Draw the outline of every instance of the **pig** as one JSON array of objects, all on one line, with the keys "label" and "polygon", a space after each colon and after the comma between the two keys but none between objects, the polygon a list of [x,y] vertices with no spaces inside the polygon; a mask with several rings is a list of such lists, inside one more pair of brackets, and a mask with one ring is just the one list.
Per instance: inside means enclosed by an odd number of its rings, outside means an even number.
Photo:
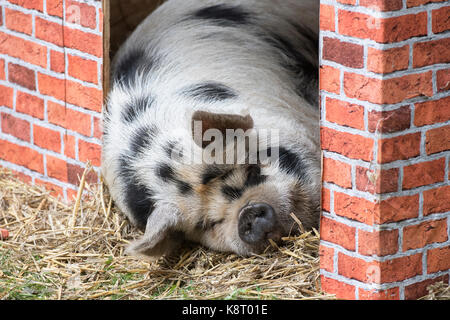
[{"label": "pig", "polygon": [[318,26],[319,0],[168,0],[143,21],[120,48],[112,61],[111,86],[104,113],[104,128],[102,174],[116,205],[144,235],[127,248],[127,254],[156,258],[168,254],[185,241],[193,241],[213,250],[246,256],[262,253],[271,241],[278,242],[284,236],[298,233],[300,228],[291,215],[295,214],[305,229],[318,228],[321,195],[318,88]]}]

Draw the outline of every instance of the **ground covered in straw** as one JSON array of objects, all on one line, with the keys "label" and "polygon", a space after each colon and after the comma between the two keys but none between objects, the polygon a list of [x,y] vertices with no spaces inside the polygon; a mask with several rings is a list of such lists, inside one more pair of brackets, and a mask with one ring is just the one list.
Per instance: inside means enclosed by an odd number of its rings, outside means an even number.
[{"label": "ground covered in straw", "polygon": [[[26,184],[12,177],[11,173],[0,169],[0,228],[9,229],[10,239],[0,242],[0,300],[5,299],[331,299],[335,297],[320,292],[318,251],[319,241],[317,232],[305,233],[297,237],[285,238],[282,247],[269,247],[263,255],[244,258],[231,254],[216,253],[193,244],[187,245],[178,252],[154,262],[148,262],[132,257],[124,256],[124,250],[128,243],[141,235],[115,208],[109,196],[102,186],[92,186],[82,183],[85,196],[68,205],[51,196],[43,188]],[[430,289],[430,294],[423,299],[448,299],[450,294],[448,286],[439,283]]]}]

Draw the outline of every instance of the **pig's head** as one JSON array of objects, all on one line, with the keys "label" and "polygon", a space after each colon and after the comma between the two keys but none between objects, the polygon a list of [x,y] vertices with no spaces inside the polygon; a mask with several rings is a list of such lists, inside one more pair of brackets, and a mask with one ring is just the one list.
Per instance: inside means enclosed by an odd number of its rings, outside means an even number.
[{"label": "pig's head", "polygon": [[300,149],[301,144],[284,145],[267,137],[262,139],[260,133],[254,129],[253,119],[249,116],[228,115],[203,112],[196,112],[192,118],[192,142],[195,150],[194,154],[202,154],[200,162],[190,159],[188,164],[181,159],[187,155],[185,148],[172,146],[171,163],[168,178],[176,187],[167,192],[167,201],[156,201],[154,210],[148,219],[144,237],[129,248],[130,252],[141,255],[156,256],[166,253],[177,243],[183,239],[195,241],[215,250],[234,252],[241,255],[263,252],[270,240],[279,241],[282,237],[299,231],[298,225],[291,216],[293,212],[307,229],[318,226],[320,190],[318,161],[310,152]]}]

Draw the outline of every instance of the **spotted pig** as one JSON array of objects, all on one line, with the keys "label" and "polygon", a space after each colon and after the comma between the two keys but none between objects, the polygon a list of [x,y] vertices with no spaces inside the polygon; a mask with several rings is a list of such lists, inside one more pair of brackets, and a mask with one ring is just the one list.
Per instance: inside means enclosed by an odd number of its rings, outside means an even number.
[{"label": "spotted pig", "polygon": [[144,20],[119,50],[112,63],[112,85],[104,114],[104,135],[102,172],[115,203],[134,225],[144,231],[142,238],[131,244],[127,251],[132,254],[155,257],[166,254],[185,240],[197,242],[214,250],[232,252],[245,256],[263,251],[271,240],[278,241],[281,237],[300,231],[291,214],[295,214],[306,229],[319,226],[320,172],[318,88],[318,0],[169,0]]}]

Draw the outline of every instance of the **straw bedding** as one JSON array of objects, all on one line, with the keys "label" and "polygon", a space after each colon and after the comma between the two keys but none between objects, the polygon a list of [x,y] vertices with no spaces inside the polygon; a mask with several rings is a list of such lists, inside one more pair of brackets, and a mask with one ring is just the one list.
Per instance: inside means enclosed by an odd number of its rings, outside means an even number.
[{"label": "straw bedding", "polygon": [[[297,237],[285,238],[282,246],[278,247],[274,244],[262,255],[245,258],[230,254],[216,253],[194,244],[188,244],[170,256],[151,262],[123,255],[126,244],[141,235],[114,206],[107,192],[102,185],[97,186],[85,184],[82,178],[80,190],[85,194],[69,205],[51,196],[43,188],[26,184],[14,178],[8,171],[0,169],[0,228],[9,229],[10,239],[0,242],[0,299],[331,299],[335,297],[320,292],[318,250],[319,240],[317,231],[305,233]],[[446,286],[437,284],[431,289],[429,299],[449,298],[450,293]]]}]

